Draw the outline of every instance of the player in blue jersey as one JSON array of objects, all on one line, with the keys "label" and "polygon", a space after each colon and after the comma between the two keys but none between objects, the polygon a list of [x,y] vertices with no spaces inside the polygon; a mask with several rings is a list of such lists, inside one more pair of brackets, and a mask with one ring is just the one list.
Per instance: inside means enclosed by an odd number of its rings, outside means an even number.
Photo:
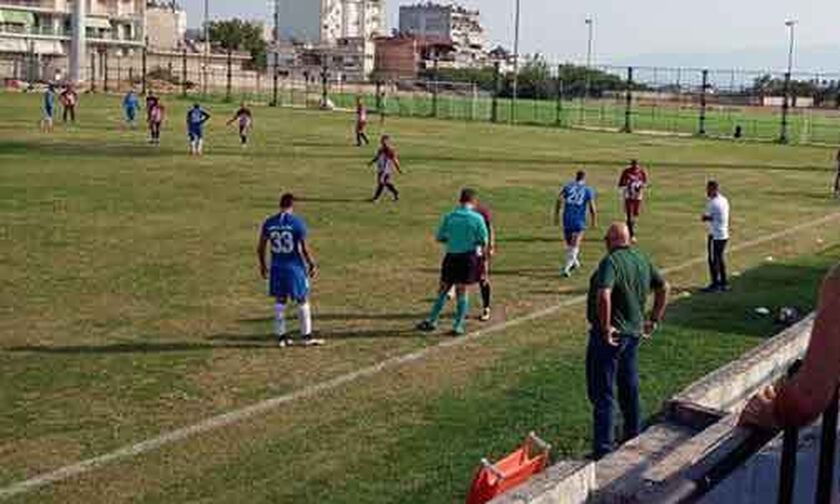
[{"label": "player in blue jersey", "polygon": [[130,89],[124,97],[122,103],[124,115],[127,126],[133,129],[136,128],[136,122],[137,114],[140,108],[140,102],[139,98],[133,89]]},{"label": "player in blue jersey", "polygon": [[205,111],[197,102],[187,113],[186,121],[190,146],[190,155],[202,155],[203,149],[204,124],[210,119],[210,114]]},{"label": "player in blue jersey", "polygon": [[[289,346],[292,342],[286,330],[285,313],[287,304],[293,300],[298,306],[300,326],[301,342],[304,346],[319,345],[324,341],[314,339],[312,335],[312,325],[311,308],[309,303],[310,279],[317,275],[317,266],[307,245],[307,228],[303,220],[293,214],[294,196],[288,193],[281,196],[280,213],[268,218],[262,226],[257,250],[261,276],[269,281],[269,295],[275,298],[275,334],[281,347]],[[266,264],[266,250],[269,245],[271,252],[271,264],[270,270]]]},{"label": "player in blue jersey", "polygon": [[43,116],[40,124],[42,132],[52,132],[53,130],[55,109],[57,99],[57,95],[54,86],[50,84],[44,94],[43,99]]},{"label": "player in blue jersey", "polygon": [[578,170],[575,180],[564,186],[560,192],[556,201],[554,219],[555,225],[559,225],[559,220],[561,208],[563,212],[564,237],[566,245],[566,255],[565,264],[562,271],[565,277],[570,276],[573,270],[580,267],[580,248],[587,225],[587,212],[590,216],[592,226],[597,225],[597,211],[595,203],[595,190],[586,184],[586,173]]}]

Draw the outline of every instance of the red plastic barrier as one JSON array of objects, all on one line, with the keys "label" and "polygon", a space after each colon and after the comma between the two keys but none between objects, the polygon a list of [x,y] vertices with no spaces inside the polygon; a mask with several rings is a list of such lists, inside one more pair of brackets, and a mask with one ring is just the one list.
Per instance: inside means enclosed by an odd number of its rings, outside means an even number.
[{"label": "red plastic barrier", "polygon": [[[484,504],[507,491],[524,483],[533,476],[543,471],[548,466],[550,446],[531,433],[521,447],[495,464],[483,459],[482,466],[475,475],[467,499],[467,504]],[[535,448],[541,450],[535,453]]]}]

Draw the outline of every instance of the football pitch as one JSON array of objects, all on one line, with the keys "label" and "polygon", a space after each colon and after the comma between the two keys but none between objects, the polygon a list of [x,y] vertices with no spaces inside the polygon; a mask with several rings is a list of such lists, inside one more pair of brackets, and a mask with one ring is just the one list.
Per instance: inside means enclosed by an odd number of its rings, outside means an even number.
[{"label": "football pitch", "polygon": [[[165,97],[169,115],[160,147],[147,146],[143,132],[123,129],[117,96],[82,96],[78,126],[38,133],[40,95],[0,94],[0,370],[0,497],[15,502],[461,502],[479,458],[503,455],[533,429],[554,445],[557,457],[581,457],[588,451],[590,414],[584,386],[585,321],[582,302],[590,270],[604,251],[601,239],[607,223],[620,217],[615,181],[629,157],[638,157],[648,168],[654,184],[639,228],[639,246],[666,270],[676,292],[664,327],[641,351],[642,394],[648,416],[669,396],[778,331],[772,320],[753,315],[756,306],[811,308],[821,275],[840,258],[840,205],[830,197],[834,150],[445,121],[397,118],[371,124],[371,137],[387,131],[399,150],[406,174],[396,179],[402,201],[371,204],[373,149],[352,145],[352,115],[256,106],[253,145],[243,151],[234,130],[223,125],[236,106],[212,102],[205,157],[189,159],[182,119],[189,103]],[[417,334],[412,327],[426,315],[436,285],[441,254],[432,232],[463,186],[473,186],[494,212],[498,241],[493,275],[494,315],[487,325],[470,319],[469,338]],[[272,306],[259,275],[255,254],[258,229],[285,190],[301,197],[297,210],[310,226],[310,242],[322,272],[313,287],[314,329],[328,344],[317,348],[277,348],[271,335]],[[568,280],[558,276],[563,252],[560,230],[550,224],[556,190],[581,167],[599,192],[600,228],[590,230],[583,249],[584,271]],[[733,203],[732,271],[737,272],[732,293],[708,297],[695,292],[705,281],[704,185],[713,176]],[[40,487],[18,484],[69,466],[78,468]]]}]

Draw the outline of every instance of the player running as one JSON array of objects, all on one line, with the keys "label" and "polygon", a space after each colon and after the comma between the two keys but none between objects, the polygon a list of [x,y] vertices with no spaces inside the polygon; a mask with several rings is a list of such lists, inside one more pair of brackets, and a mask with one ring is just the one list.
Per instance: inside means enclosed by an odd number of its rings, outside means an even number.
[{"label": "player running", "polygon": [[355,127],[356,143],[357,147],[361,147],[363,141],[365,145],[369,145],[369,140],[366,134],[367,120],[368,111],[361,97],[357,97],[356,102],[356,123]]},{"label": "player running", "polygon": [[162,124],[165,118],[165,107],[159,99],[155,99],[151,105],[147,112],[147,116],[149,132],[150,137],[149,142],[151,144],[159,145],[161,133]]},{"label": "player running", "polygon": [[492,214],[490,210],[486,205],[479,201],[474,209],[483,219],[488,231],[488,245],[485,250],[481,247],[477,247],[477,253],[479,257],[479,285],[482,301],[482,313],[479,318],[480,321],[485,322],[489,321],[491,317],[491,290],[490,275],[491,261],[495,253],[495,241],[496,235],[492,219]]},{"label": "player running", "polygon": [[67,123],[68,119],[74,124],[76,120],[76,109],[78,102],[78,95],[72,85],[67,85],[60,96],[60,101],[63,107],[63,123]]},{"label": "player running", "polygon": [[204,125],[210,118],[210,114],[205,111],[198,103],[195,103],[192,108],[187,112],[186,119],[187,128],[190,147],[190,155],[202,156],[203,152],[203,147]]},{"label": "player running", "polygon": [[137,114],[140,108],[140,102],[139,98],[133,89],[130,89],[124,97],[122,103],[124,115],[127,126],[132,129],[136,129],[136,122]]},{"label": "player running", "polygon": [[373,196],[370,201],[377,202],[386,188],[393,196],[394,201],[399,201],[399,192],[393,184],[392,181],[394,170],[401,174],[403,173],[397,152],[392,146],[388,135],[382,135],[380,143],[380,147],[373,159],[370,161],[369,165],[376,165],[377,171],[377,187]]},{"label": "player running", "polygon": [[622,173],[618,185],[623,192],[625,208],[626,220],[631,235],[631,239],[635,241],[636,231],[636,223],[641,213],[642,202],[644,198],[644,192],[648,186],[648,177],[646,172],[639,164],[637,160],[633,159],[630,164]]},{"label": "player running", "polygon": [[[287,333],[285,315],[287,305],[291,300],[297,304],[300,325],[301,345],[310,346],[323,344],[322,340],[314,339],[312,335],[312,320],[311,309],[308,299],[310,291],[310,278],[317,277],[317,266],[307,245],[307,228],[303,220],[294,214],[294,205],[295,197],[287,192],[280,198],[280,213],[267,219],[262,226],[257,250],[261,277],[269,280],[269,295],[275,299],[275,315],[274,332],[280,347],[290,346],[292,342]],[[266,248],[270,245],[271,254],[271,269],[266,266]]]},{"label": "player running", "polygon": [[54,120],[55,108],[57,97],[54,86],[50,83],[45,92],[43,98],[43,114],[40,124],[41,132],[50,133],[54,130]]},{"label": "player running", "polygon": [[455,286],[457,297],[456,313],[452,334],[456,336],[466,335],[466,320],[469,309],[468,287],[478,282],[480,275],[480,257],[476,250],[481,250],[483,256],[488,253],[489,233],[484,220],[475,210],[478,201],[476,192],[471,189],[463,189],[460,196],[458,208],[444,217],[436,234],[437,241],[445,245],[446,253],[442,266],[438,295],[428,319],[418,324],[417,329],[424,332],[431,332],[436,329],[441,313],[446,305],[450,289]]},{"label": "player running", "polygon": [[243,148],[247,146],[250,134],[253,124],[253,116],[251,110],[247,107],[245,102],[242,102],[239,109],[235,113],[233,117],[227,122],[228,126],[236,122],[238,123],[239,133],[241,144]]},{"label": "player running", "polygon": [[564,239],[566,244],[566,253],[565,264],[562,271],[563,277],[569,277],[572,271],[580,267],[580,249],[587,226],[587,210],[590,216],[592,226],[597,226],[597,211],[595,203],[596,191],[586,184],[586,173],[582,170],[577,172],[575,180],[565,185],[560,191],[555,205],[554,218],[555,225],[559,225],[561,208],[563,212]]}]

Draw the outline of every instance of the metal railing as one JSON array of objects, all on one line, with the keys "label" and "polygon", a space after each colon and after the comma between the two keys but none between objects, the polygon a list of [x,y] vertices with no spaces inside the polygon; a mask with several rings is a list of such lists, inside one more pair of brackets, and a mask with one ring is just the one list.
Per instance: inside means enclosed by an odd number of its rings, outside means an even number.
[{"label": "metal railing", "polygon": [[[658,504],[685,504],[699,502],[770,443],[778,437],[778,433],[751,429],[739,428],[734,430],[729,442],[708,453],[698,462],[688,469],[681,479],[654,501]],[[836,391],[831,403],[822,416],[819,460],[814,499],[815,504],[831,504],[834,487],[835,455],[837,436],[839,395]],[[793,504],[796,484],[799,441],[799,428],[787,428],[782,435],[782,456],[779,469],[777,504]],[[788,378],[792,377],[799,369],[802,362],[798,361],[789,369]]]}]

